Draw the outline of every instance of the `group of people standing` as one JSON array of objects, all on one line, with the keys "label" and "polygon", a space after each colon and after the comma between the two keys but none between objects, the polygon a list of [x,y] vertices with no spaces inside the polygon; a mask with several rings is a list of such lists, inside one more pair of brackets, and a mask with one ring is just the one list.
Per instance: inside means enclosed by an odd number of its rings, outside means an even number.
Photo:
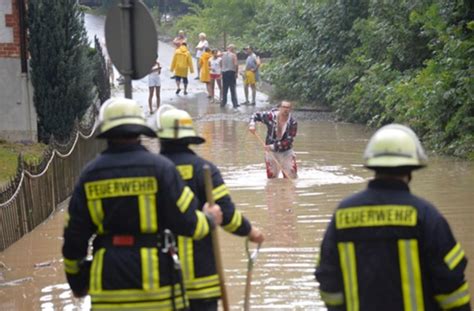
[{"label": "group of people standing", "polygon": [[[209,99],[215,100],[215,90],[217,85],[219,92],[218,100],[221,106],[227,105],[227,96],[230,90],[232,104],[235,109],[240,106],[237,99],[236,88],[237,79],[239,75],[239,67],[235,45],[231,44],[227,46],[226,51],[222,52],[215,48],[211,49],[205,33],[199,33],[199,43],[195,46],[197,63],[197,79],[206,84],[206,87]],[[176,48],[170,69],[174,73],[174,77],[176,81],[176,94],[180,94],[181,90],[181,82],[183,82],[184,88],[183,94],[187,95],[187,87],[189,83],[188,75],[194,73],[192,58],[184,31],[180,31],[177,37],[172,41]],[[259,74],[260,58],[256,56],[252,48],[249,46],[243,49],[248,55],[246,61],[244,71],[242,75],[244,83],[245,101],[241,104],[250,105],[256,105],[256,84],[259,78]],[[251,100],[249,100],[249,87],[252,91]]]},{"label": "group of people standing", "polygon": [[[226,106],[229,91],[233,108],[238,108],[239,106],[236,89],[237,80],[239,76],[239,66],[235,44],[229,44],[224,52],[215,48],[211,49],[205,33],[199,33],[199,43],[195,46],[197,67],[196,69],[197,75],[195,79],[205,83],[208,95],[208,99],[215,101],[216,97],[215,89],[218,88],[219,92],[218,101],[221,107]],[[188,43],[184,31],[180,30],[177,36],[173,41],[175,49],[170,69],[173,74],[172,78],[176,81],[176,92],[177,96],[182,90],[184,95],[188,95],[188,86],[189,82],[188,75],[195,73],[192,57],[188,47]],[[243,49],[247,54],[244,69],[241,75],[244,83],[244,87],[245,101],[240,105],[256,105],[256,85],[259,78],[259,68],[261,63],[260,59],[254,52],[252,46],[248,46]],[[148,77],[149,94],[148,101],[150,114],[160,107],[160,93],[161,81],[160,79],[161,67],[158,58]],[[153,108],[153,96],[156,96],[156,109]],[[248,93],[250,88],[251,94]]]}]

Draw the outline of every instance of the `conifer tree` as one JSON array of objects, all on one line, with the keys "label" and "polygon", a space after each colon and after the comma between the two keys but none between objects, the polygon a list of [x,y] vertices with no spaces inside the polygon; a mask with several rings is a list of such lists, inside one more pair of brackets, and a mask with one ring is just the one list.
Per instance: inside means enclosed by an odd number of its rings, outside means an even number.
[{"label": "conifer tree", "polygon": [[111,89],[109,75],[110,75],[109,71],[114,69],[107,67],[107,62],[99,40],[96,35],[94,38],[94,44],[95,48],[94,55],[94,83],[97,89],[98,96],[101,103],[105,102],[106,100],[110,98],[111,94]]},{"label": "conifer tree", "polygon": [[90,62],[87,57],[89,48],[83,18],[83,14],[80,10],[76,0],[31,0],[29,4],[29,48],[31,56],[31,77],[34,90],[33,98],[38,117],[38,131],[39,141],[48,142],[51,135],[60,140],[67,140],[74,125],[74,120],[82,117],[92,101],[93,83]]}]

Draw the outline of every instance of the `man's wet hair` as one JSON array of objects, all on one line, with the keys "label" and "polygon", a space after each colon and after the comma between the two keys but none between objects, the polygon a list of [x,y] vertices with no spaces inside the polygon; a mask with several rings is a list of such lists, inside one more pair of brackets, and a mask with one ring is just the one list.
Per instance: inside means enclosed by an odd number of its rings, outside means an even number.
[{"label": "man's wet hair", "polygon": [[284,102],[289,103],[293,108],[293,103],[291,101],[287,100],[282,100],[277,106],[277,107],[281,107]]}]

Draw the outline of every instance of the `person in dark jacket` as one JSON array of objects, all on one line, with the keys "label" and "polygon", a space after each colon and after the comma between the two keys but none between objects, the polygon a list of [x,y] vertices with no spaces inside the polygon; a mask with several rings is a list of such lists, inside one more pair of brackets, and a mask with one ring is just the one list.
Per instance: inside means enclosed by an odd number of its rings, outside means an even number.
[{"label": "person in dark jacket", "polygon": [[[145,124],[144,113],[136,101],[123,98],[112,98],[104,103],[99,114],[99,137],[107,140],[107,149],[87,165],[81,174],[70,200],[64,234],[63,254],[66,277],[75,297],[82,297],[90,293],[92,309],[123,310],[182,310],[187,308],[188,302],[180,282],[181,275],[177,268],[177,258],[174,253],[172,232],[195,239],[202,239],[209,235],[212,227],[222,222],[222,214],[218,205],[206,206],[200,211],[197,206],[198,202],[190,188],[185,185],[173,163],[164,157],[150,153],[140,144],[139,135],[156,137],[155,132]],[[88,243],[95,234],[92,263],[87,260]]]},{"label": "person in dark jacket", "polygon": [[372,136],[365,150],[365,167],[375,171],[375,178],[369,182],[368,188],[343,200],[339,205],[328,227],[322,242],[319,261],[316,268],[316,278],[320,285],[320,295],[329,310],[406,310],[470,310],[470,297],[464,273],[468,261],[461,246],[455,239],[447,221],[435,207],[425,200],[412,194],[408,186],[412,176],[412,171],[424,167],[427,161],[424,151],[415,133],[405,125],[391,124],[381,128]]},{"label": "person in dark jacket", "polygon": [[[206,195],[203,168],[205,164],[209,165],[211,170],[213,188],[212,192],[215,201],[221,207],[223,214],[222,228],[229,233],[244,237],[248,237],[251,242],[262,243],[264,239],[263,234],[244,217],[241,212],[236,209],[231,199],[229,191],[225,184],[218,168],[212,163],[200,157],[189,148],[189,144],[201,144],[206,141],[196,134],[191,116],[185,111],[168,106],[162,109],[156,114],[157,121],[158,135],[160,139],[161,148],[160,153],[171,160],[175,164],[183,179],[196,195],[201,205],[206,201]],[[217,311],[218,301],[221,295],[220,285],[214,256],[212,238],[208,236],[198,241],[180,235],[179,240],[179,253],[183,262],[183,272],[186,291],[192,311]]]},{"label": "person in dark jacket", "polygon": [[267,178],[277,178],[281,170],[284,177],[293,179],[297,178],[297,170],[296,157],[293,148],[294,139],[297,133],[297,122],[293,117],[291,113],[292,107],[292,103],[288,101],[282,101],[277,109],[273,109],[269,111],[255,113],[251,116],[248,129],[252,134],[256,135],[256,122],[260,122],[266,125],[267,129],[267,133],[265,141],[265,158]]}]

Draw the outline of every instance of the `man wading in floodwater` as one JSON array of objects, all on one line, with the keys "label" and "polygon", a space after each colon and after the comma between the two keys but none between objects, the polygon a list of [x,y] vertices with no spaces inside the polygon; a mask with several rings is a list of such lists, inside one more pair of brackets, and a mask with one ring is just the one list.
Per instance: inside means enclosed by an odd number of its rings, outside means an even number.
[{"label": "man wading in floodwater", "polygon": [[249,130],[252,134],[256,134],[255,122],[263,122],[267,127],[267,133],[265,143],[265,159],[267,174],[267,178],[277,178],[281,169],[285,178],[297,178],[297,171],[296,158],[292,148],[294,138],[297,132],[297,121],[291,116],[292,103],[288,101],[282,101],[278,108],[272,110],[267,112],[257,112],[251,116],[249,126]]}]

